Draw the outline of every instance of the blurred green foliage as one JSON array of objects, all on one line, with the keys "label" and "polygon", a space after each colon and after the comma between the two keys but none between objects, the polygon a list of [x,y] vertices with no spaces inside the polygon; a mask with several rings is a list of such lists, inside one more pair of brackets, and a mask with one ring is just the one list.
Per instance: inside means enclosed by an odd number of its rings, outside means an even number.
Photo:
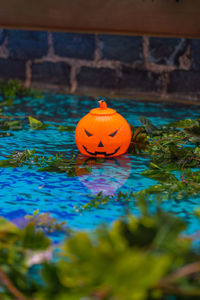
[{"label": "blurred green foliage", "polygon": [[35,216],[31,216],[31,222],[21,229],[1,217],[0,222],[0,279],[1,283],[0,296],[4,299],[24,299],[44,300],[49,299],[53,300],[68,299],[89,299],[93,300],[100,299],[116,300],[133,299],[142,300],[149,299],[170,299],[167,295],[177,295],[177,299],[195,299],[200,296],[200,255],[192,247],[192,242],[189,238],[183,237],[182,233],[186,226],[181,220],[159,210],[155,215],[142,214],[139,218],[129,215],[113,223],[111,227],[103,225],[90,233],[82,232],[71,232],[70,236],[66,233],[68,238],[61,245],[52,245],[39,225],[37,220],[34,224],[34,218],[39,214],[36,210]]},{"label": "blurred green foliage", "polygon": [[42,98],[43,96],[43,94],[41,92],[30,87],[28,88],[23,85],[21,81],[17,80],[7,80],[7,79],[0,82],[0,96],[2,100],[1,99],[0,104],[1,106],[8,105],[12,105],[14,98],[17,97],[21,98],[25,97]]},{"label": "blurred green foliage", "polygon": [[51,217],[49,213],[39,213],[39,212],[38,208],[36,211],[34,211],[33,215],[26,215],[25,218],[25,225],[30,224],[34,225],[37,229],[41,229],[43,232],[47,233],[51,233],[67,231],[70,232],[69,228],[66,226],[66,222],[65,221],[61,221],[59,222],[56,218],[52,217]]},{"label": "blurred green foliage", "polygon": [[49,125],[47,124],[43,124],[41,121],[34,118],[30,116],[29,117],[29,123],[30,129],[37,130],[42,130],[46,129]]}]

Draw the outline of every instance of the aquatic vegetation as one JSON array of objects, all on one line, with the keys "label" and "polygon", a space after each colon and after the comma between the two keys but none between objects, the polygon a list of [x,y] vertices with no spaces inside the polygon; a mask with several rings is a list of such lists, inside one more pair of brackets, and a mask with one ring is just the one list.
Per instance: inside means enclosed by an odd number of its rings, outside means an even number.
[{"label": "aquatic vegetation", "polygon": [[146,133],[142,127],[134,128],[134,126],[130,124],[131,130],[131,141],[130,145],[128,149],[128,153],[133,154],[138,154],[146,150],[149,143],[148,141],[148,137]]},{"label": "aquatic vegetation", "polygon": [[183,237],[182,233],[186,226],[183,221],[159,210],[155,215],[142,214],[139,218],[129,215],[122,219],[117,221],[110,227],[103,225],[90,233],[80,232],[74,233],[59,245],[53,245],[38,226],[38,221],[34,222],[34,215],[26,226],[20,229],[11,223],[2,218],[0,220],[0,275],[1,285],[0,296],[4,299],[27,299],[39,300],[52,299],[81,299],[85,297],[92,300],[97,299],[136,299],[140,300],[151,299],[163,299],[169,295],[176,295],[178,299],[192,299],[200,296],[199,284],[200,280],[199,274],[200,268],[199,262],[200,256],[192,247],[192,241],[187,237]]},{"label": "aquatic vegetation", "polygon": [[[147,196],[147,197],[155,195],[161,199],[179,199],[198,195],[200,191],[199,172],[192,169],[195,168],[199,168],[200,164],[199,140],[200,136],[200,119],[192,120],[188,119],[174,122],[170,124],[167,124],[157,129],[148,119],[143,118],[142,120],[144,127],[150,138],[149,144],[146,152],[150,156],[151,160],[148,170],[144,171],[141,175],[145,176],[157,181],[158,183],[155,185],[136,193],[136,197],[142,194]],[[179,175],[177,178],[171,171],[177,171]]]},{"label": "aquatic vegetation", "polygon": [[61,155],[57,155],[54,157],[52,156],[46,159],[40,158],[35,161],[37,166],[40,166],[39,171],[53,172],[62,173],[66,173],[68,177],[72,177],[76,176],[76,169],[75,156],[74,156],[70,159],[66,159]]},{"label": "aquatic vegetation", "polygon": [[25,218],[26,223],[25,221],[26,227],[29,223],[30,224],[34,225],[37,230],[41,230],[45,233],[66,232],[70,233],[69,232],[69,228],[66,226],[66,222],[64,221],[59,221],[55,218],[54,218],[48,213],[39,213],[39,210],[37,210],[31,215],[26,215]]},{"label": "aquatic vegetation", "polygon": [[5,120],[7,121],[0,121],[0,131],[3,130],[3,131],[6,130],[4,131],[9,130],[21,130],[23,128],[22,123],[22,122],[18,120],[9,121]]},{"label": "aquatic vegetation", "polygon": [[8,132],[0,132],[0,139],[2,137],[6,137],[13,136],[13,134]]},{"label": "aquatic vegetation", "polygon": [[[18,120],[2,120],[4,121],[0,121],[0,131],[15,130],[20,130],[24,128],[23,123],[22,121]],[[37,119],[30,116],[25,116],[25,118],[28,118],[29,124],[30,129],[35,130],[44,130],[48,128],[49,126],[53,126],[53,125],[47,124],[45,124],[41,121]],[[54,127],[60,131],[64,131],[73,132],[75,131],[75,126],[61,125],[59,126],[54,126]],[[9,117],[11,116],[7,116],[8,119],[14,119],[16,118],[15,116]],[[7,117],[4,115],[2,116],[0,116],[0,119],[5,118]],[[6,137],[7,135],[4,132],[4,134]],[[7,133],[8,135],[10,134],[8,133]],[[3,133],[2,136],[3,137]]]},{"label": "aquatic vegetation", "polygon": [[42,130],[46,129],[49,125],[47,124],[43,124],[41,121],[31,117],[30,115],[29,117],[29,123],[30,129],[37,130]]},{"label": "aquatic vegetation", "polygon": [[[51,124],[45,124],[39,120],[36,119],[30,116],[29,117],[29,123],[30,129],[37,130],[43,130],[47,129],[50,125]],[[63,125],[59,125],[61,126],[56,126],[54,127],[60,131],[74,132],[75,130],[75,126]],[[51,126],[53,126],[52,124]]]},{"label": "aquatic vegetation", "polygon": [[91,200],[85,204],[82,204],[84,205],[77,207],[78,206],[74,206],[74,209],[79,212],[96,208],[103,209],[104,205],[105,205],[112,202],[115,203],[120,203],[124,206],[127,207],[127,211],[129,208],[129,204],[133,204],[135,200],[135,193],[131,191],[126,193],[123,193],[120,191],[114,195],[109,195],[105,196],[102,192],[100,192],[95,196],[91,197]]},{"label": "aquatic vegetation", "polygon": [[[194,168],[198,169],[200,165],[200,151],[198,137],[198,130],[200,133],[200,120],[183,120],[164,125],[158,128],[152,124],[147,118],[140,118],[144,126],[143,128],[132,129],[132,141],[129,149],[129,153],[135,155],[144,155],[150,157],[149,169],[142,172],[141,175],[147,177],[156,181],[157,183],[147,188],[134,193],[131,191],[128,193],[122,193],[120,192],[113,196],[105,197],[101,192],[87,203],[81,206],[78,210],[97,208],[101,208],[109,202],[115,201],[120,202],[123,198],[125,203],[129,205],[136,205],[141,197],[151,200],[159,200],[159,201],[191,198],[200,195],[200,170],[194,170]],[[141,138],[137,144],[135,141],[141,132]],[[179,172],[174,176],[173,171]]]},{"label": "aquatic vegetation", "polygon": [[8,158],[4,160],[0,160],[0,167],[12,167],[14,168],[22,166],[25,164],[31,163],[31,159],[32,159],[35,153],[35,149],[31,150],[26,150],[22,152],[18,151],[14,151],[12,154],[5,156]]},{"label": "aquatic vegetation", "polygon": [[[134,194],[136,200],[141,194],[147,197],[155,195],[161,199],[184,198],[190,196],[197,196],[200,192],[199,171],[189,170],[192,168],[199,168],[200,164],[200,149],[199,145],[200,139],[200,120],[190,120],[190,119],[178,121],[162,126],[158,128],[151,123],[148,119],[141,117],[140,119],[144,127],[134,128],[131,125],[132,133],[132,138],[128,153],[135,155],[148,155],[151,159],[148,169],[141,174],[158,182],[156,184]],[[35,155],[35,150],[26,150],[23,152],[14,152],[10,155],[8,155],[6,160],[0,160],[0,167],[18,167],[25,164],[30,167],[37,166],[39,171],[65,173],[70,177],[77,176],[77,169],[83,170],[89,173],[91,168],[81,165],[81,161],[77,162],[75,156],[70,159],[66,159],[61,155],[52,156],[48,157]],[[21,128],[20,121],[4,121],[0,124],[3,130],[14,129],[16,130]],[[38,120],[29,116],[30,128],[36,130],[40,129],[43,130],[47,128],[49,124],[44,124]],[[84,206],[87,209],[99,204],[94,202]],[[178,179],[171,171],[177,171],[181,174]],[[67,130],[72,131],[71,126]],[[104,196],[101,201],[104,202]],[[97,202],[101,203],[98,198]]]},{"label": "aquatic vegetation", "polygon": [[60,125],[58,128],[59,131],[66,131],[71,132],[75,132],[75,126],[64,125]]},{"label": "aquatic vegetation", "polygon": [[100,192],[94,197],[92,197],[91,201],[83,205],[78,207],[79,206],[74,206],[74,209],[78,212],[79,212],[93,208],[100,208],[102,204],[103,205],[104,205],[111,201],[112,201],[113,196],[104,196],[102,192]]},{"label": "aquatic vegetation", "polygon": [[49,172],[66,173],[67,177],[72,177],[77,176],[77,170],[80,168],[82,171],[82,168],[89,173],[90,172],[90,168],[88,167],[86,168],[77,162],[74,155],[71,159],[68,159],[64,158],[62,154],[58,154],[54,157],[55,156],[44,157],[46,156],[36,155],[35,149],[31,150],[26,150],[22,152],[20,151],[15,151],[9,155],[7,155],[5,160],[0,160],[0,167],[11,167],[15,168],[24,166],[25,165],[31,168],[34,166],[36,166],[40,172]]}]

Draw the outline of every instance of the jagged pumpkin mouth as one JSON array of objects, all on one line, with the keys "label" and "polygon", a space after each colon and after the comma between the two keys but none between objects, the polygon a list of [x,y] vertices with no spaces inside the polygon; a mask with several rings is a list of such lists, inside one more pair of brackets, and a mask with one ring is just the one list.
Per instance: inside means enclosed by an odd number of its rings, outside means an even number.
[{"label": "jagged pumpkin mouth", "polygon": [[120,146],[113,152],[112,153],[108,153],[99,151],[92,152],[88,151],[86,147],[83,145],[84,150],[89,154],[94,156],[101,155],[105,155],[103,156],[107,157],[111,156],[115,154],[119,151],[120,147]]}]

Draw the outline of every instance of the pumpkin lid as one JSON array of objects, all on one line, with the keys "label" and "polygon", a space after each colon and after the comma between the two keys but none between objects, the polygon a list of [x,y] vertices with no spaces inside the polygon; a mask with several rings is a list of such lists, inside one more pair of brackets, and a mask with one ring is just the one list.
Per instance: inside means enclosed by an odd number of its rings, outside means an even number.
[{"label": "pumpkin lid", "polygon": [[98,101],[100,105],[100,107],[99,108],[95,108],[91,110],[90,109],[90,114],[95,115],[101,116],[105,116],[112,115],[116,113],[116,110],[109,108],[107,108],[107,105],[105,101],[103,100],[99,100],[101,101]]}]

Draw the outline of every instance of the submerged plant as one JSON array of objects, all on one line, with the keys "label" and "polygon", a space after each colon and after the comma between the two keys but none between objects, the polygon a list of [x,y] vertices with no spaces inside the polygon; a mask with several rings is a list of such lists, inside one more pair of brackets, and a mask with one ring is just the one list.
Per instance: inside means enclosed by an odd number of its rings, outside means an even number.
[{"label": "submerged plant", "polygon": [[43,124],[41,121],[31,117],[30,115],[29,117],[29,123],[30,129],[37,130],[42,130],[46,129],[49,125],[47,124]]}]

